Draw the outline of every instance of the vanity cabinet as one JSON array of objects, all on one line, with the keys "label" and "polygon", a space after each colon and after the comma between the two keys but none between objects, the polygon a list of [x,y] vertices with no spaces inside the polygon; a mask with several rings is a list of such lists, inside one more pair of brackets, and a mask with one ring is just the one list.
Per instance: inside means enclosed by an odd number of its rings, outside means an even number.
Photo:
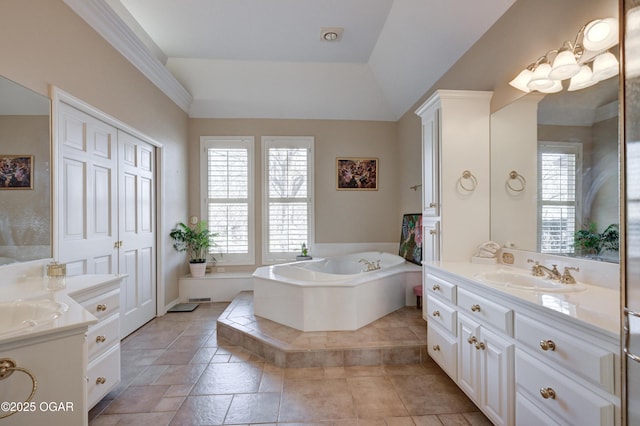
[{"label": "vanity cabinet", "polygon": [[86,336],[87,341],[86,346],[88,364],[86,373],[87,387],[87,399],[88,409],[92,408],[110,391],[120,382],[120,311],[119,307],[120,299],[120,278],[109,281],[92,287],[88,290],[77,292],[73,294],[74,299],[98,319],[98,323],[89,327]]},{"label": "vanity cabinet", "polygon": [[428,354],[457,384],[495,425],[620,425],[620,384],[616,378],[620,365],[616,338],[580,321],[567,318],[550,309],[483,285],[468,277],[452,273],[426,263],[424,269],[424,293],[427,297],[422,316],[427,322]]},{"label": "vanity cabinet", "polygon": [[[468,260],[475,253],[477,245],[490,239],[486,225],[489,221],[489,175],[490,107],[491,92],[444,90],[437,90],[415,113],[421,118],[422,128],[422,197],[423,235],[432,240],[423,252],[423,260]],[[463,178],[465,171],[471,173],[469,178]]]}]

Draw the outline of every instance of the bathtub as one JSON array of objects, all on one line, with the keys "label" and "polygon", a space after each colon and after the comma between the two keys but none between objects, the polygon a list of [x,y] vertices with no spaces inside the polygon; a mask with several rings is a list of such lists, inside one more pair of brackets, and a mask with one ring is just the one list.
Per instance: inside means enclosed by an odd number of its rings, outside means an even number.
[{"label": "bathtub", "polygon": [[[259,268],[253,273],[254,285],[254,314],[259,316],[302,331],[333,331],[356,330],[394,311],[412,303],[413,298],[412,287],[421,283],[421,267],[407,262],[402,257],[387,253],[375,252],[361,252],[334,257],[269,266]],[[381,267],[377,270],[367,271],[367,265],[362,259]]]}]

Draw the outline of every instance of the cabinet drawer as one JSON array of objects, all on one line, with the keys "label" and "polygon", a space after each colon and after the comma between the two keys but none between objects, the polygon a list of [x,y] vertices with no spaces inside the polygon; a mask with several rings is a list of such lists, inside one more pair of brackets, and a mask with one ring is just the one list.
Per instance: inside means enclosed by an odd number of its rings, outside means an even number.
[{"label": "cabinet drawer", "polygon": [[427,274],[425,281],[425,286],[428,293],[436,295],[454,304],[456,303],[456,285],[450,283],[431,274]]},{"label": "cabinet drawer", "polygon": [[[516,350],[516,378],[517,390],[525,395],[545,412],[551,412],[568,423],[584,426],[592,425],[605,426],[614,424],[614,404],[592,392],[559,372],[549,367],[521,350]],[[554,391],[555,397],[547,395],[547,399],[542,395],[543,391],[550,392]]]},{"label": "cabinet drawer", "polygon": [[614,393],[615,361],[615,355],[612,353],[560,330],[556,327],[552,327],[528,317],[521,315],[516,315],[515,322],[515,336],[517,340],[533,350],[540,358],[554,364],[558,364],[599,385],[610,393]]},{"label": "cabinet drawer", "polygon": [[489,300],[463,289],[458,289],[458,306],[461,312],[465,312],[472,318],[477,321],[482,325],[488,324],[505,333],[509,336],[513,336],[513,310],[506,307],[490,301]]},{"label": "cabinet drawer", "polygon": [[542,425],[549,426],[556,426],[560,425],[545,414],[543,411],[530,401],[522,394],[518,392],[516,395],[516,424],[519,426],[538,426]]},{"label": "cabinet drawer", "polygon": [[100,320],[110,315],[114,312],[117,312],[119,308],[119,301],[120,297],[119,295],[120,289],[116,289],[99,296],[81,302],[82,306],[99,320]]},{"label": "cabinet drawer", "polygon": [[455,337],[457,333],[456,318],[456,311],[452,308],[448,306],[443,302],[428,294],[427,299],[426,314],[428,322],[432,322],[440,324],[443,327]]},{"label": "cabinet drawer", "polygon": [[87,376],[87,398],[89,410],[91,408],[111,390],[120,380],[120,345],[118,344],[97,358],[88,365]]},{"label": "cabinet drawer", "polygon": [[428,354],[454,381],[457,380],[457,340],[439,327],[428,322],[427,325],[427,330]]},{"label": "cabinet drawer", "polygon": [[119,315],[112,315],[112,316],[94,326],[90,327],[87,336],[88,355],[89,363],[97,355],[112,347],[120,341],[119,319]]}]

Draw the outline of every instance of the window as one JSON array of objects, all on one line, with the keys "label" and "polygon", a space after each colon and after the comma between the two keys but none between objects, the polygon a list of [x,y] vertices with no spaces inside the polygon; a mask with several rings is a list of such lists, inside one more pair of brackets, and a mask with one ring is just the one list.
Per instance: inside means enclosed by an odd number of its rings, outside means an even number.
[{"label": "window", "polygon": [[626,210],[627,220],[627,230],[628,234],[631,238],[627,238],[627,256],[631,259],[636,259],[640,258],[640,238],[637,237],[640,235],[640,166],[640,142],[633,141],[626,144],[626,159],[627,163],[626,170],[627,212]]},{"label": "window", "polygon": [[262,141],[264,185],[263,190],[263,262],[268,263],[293,260],[300,251],[303,243],[309,245],[313,243],[313,137],[263,137]]},{"label": "window", "polygon": [[201,137],[201,164],[203,179],[201,183],[202,199],[204,200],[202,216],[208,223],[210,230],[218,235],[215,239],[217,246],[210,249],[212,253],[221,253],[223,256],[216,256],[218,263],[233,265],[255,264],[254,212],[253,169],[253,155],[254,137]]},{"label": "window", "polygon": [[552,143],[544,142],[539,144],[538,174],[539,178],[539,193],[538,210],[540,230],[539,235],[539,251],[543,253],[574,253],[574,235],[581,222],[579,218],[577,201],[580,193],[580,181],[577,171],[581,169],[581,145],[576,143]]}]

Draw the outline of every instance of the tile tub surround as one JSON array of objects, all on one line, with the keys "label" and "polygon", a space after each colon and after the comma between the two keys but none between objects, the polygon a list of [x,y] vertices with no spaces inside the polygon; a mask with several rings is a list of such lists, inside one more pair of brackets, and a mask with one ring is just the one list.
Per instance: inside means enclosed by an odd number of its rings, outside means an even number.
[{"label": "tile tub surround", "polygon": [[421,311],[411,307],[402,308],[360,329],[352,331],[305,332],[253,315],[253,292],[241,292],[220,316],[217,322],[218,337],[227,341],[234,345],[241,346],[264,359],[280,367],[298,368],[305,367],[332,367],[369,365],[417,364],[428,358],[426,351],[426,324],[421,315]]},{"label": "tile tub surround", "polygon": [[358,424],[399,426],[464,425],[491,426],[489,422],[435,363],[428,358],[423,364],[338,367],[282,368],[267,362],[244,349],[216,339],[216,321],[227,307],[228,303],[204,303],[190,313],[171,313],[155,319],[122,341],[122,382],[90,412],[90,426],[122,424],[149,425],[248,424],[267,423],[271,424],[306,423],[345,426]]}]

